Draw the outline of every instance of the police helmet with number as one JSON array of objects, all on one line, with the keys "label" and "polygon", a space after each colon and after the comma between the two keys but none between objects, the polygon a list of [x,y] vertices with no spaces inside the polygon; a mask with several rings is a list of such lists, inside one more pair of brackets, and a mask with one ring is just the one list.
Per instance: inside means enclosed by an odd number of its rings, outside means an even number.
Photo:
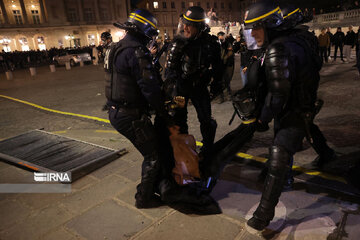
[{"label": "police helmet with number", "polygon": [[144,9],[138,9],[131,13],[127,21],[129,23],[130,23],[134,24],[143,35],[150,39],[157,36],[158,34],[157,21],[155,17],[148,11]]},{"label": "police helmet with number", "polygon": [[248,10],[245,13],[245,19],[244,21],[245,29],[252,29],[262,27],[268,29],[274,29],[280,26],[283,22],[283,18],[282,13],[279,6],[274,3],[273,1],[268,1],[264,0],[256,3],[250,6]]},{"label": "police helmet with number", "polygon": [[188,25],[192,25],[196,27],[200,30],[204,30],[205,28],[205,21],[206,15],[204,9],[198,6],[193,6],[189,8],[188,8],[185,13],[180,16],[181,18],[182,23]]}]

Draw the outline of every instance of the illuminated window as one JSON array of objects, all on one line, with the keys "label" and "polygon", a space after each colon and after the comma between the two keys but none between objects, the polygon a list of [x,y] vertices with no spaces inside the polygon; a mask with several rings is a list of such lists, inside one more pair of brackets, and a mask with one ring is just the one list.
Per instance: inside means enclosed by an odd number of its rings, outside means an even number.
[{"label": "illuminated window", "polygon": [[158,2],[153,2],[153,5],[154,9],[158,9],[159,5]]},{"label": "illuminated window", "polygon": [[39,11],[37,10],[31,10],[32,17],[33,19],[33,23],[36,24],[40,24],[40,20]]},{"label": "illuminated window", "polygon": [[11,41],[11,39],[7,37],[4,37],[6,38],[0,39],[0,44],[3,46],[3,50],[6,52],[11,52],[11,49],[9,45]]},{"label": "illuminated window", "polygon": [[19,42],[21,46],[22,51],[28,51],[30,50],[28,44],[27,38],[23,37],[19,39]]},{"label": "illuminated window", "polygon": [[13,13],[16,24],[19,25],[23,24],[22,17],[20,11],[21,10],[13,10]]},{"label": "illuminated window", "polygon": [[40,36],[37,38],[38,46],[40,51],[46,50],[46,47],[44,37]]},{"label": "illuminated window", "polygon": [[88,36],[87,34],[88,40],[89,45],[94,46],[95,44],[95,35],[93,34],[89,34]]},{"label": "illuminated window", "polygon": [[194,6],[194,2],[189,2],[189,6],[191,7]]}]

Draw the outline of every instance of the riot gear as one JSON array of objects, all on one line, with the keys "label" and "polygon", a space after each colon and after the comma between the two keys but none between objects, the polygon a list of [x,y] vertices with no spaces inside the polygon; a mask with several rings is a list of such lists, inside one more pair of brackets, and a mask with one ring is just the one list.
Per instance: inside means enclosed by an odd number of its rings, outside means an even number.
[{"label": "riot gear", "polygon": [[149,117],[149,106],[156,111],[157,117],[163,119],[164,123],[161,127],[165,127],[169,119],[164,106],[164,101],[160,85],[160,81],[152,63],[152,58],[150,53],[146,46],[145,36],[149,39],[156,34],[156,20],[147,10],[136,10],[129,18],[127,23],[123,24],[113,24],[128,31],[124,38],[117,43],[112,45],[110,51],[107,61],[106,82],[105,94],[107,98],[107,104],[109,107],[109,121],[116,130],[127,138],[144,157],[141,174],[141,182],[137,187],[137,192],[135,196],[137,208],[144,208],[153,207],[158,199],[155,194],[159,182],[160,166],[160,154],[158,130],[153,125]]},{"label": "riot gear", "polygon": [[195,6],[188,8],[184,14],[180,15],[180,19],[179,20],[177,34],[179,35],[183,35],[185,26],[186,25],[195,27],[197,30],[197,32],[192,34],[191,38],[195,39],[196,38],[200,36],[202,32],[207,32],[208,28],[205,22],[206,15],[204,10],[201,7]]},{"label": "riot gear", "polygon": [[[322,64],[319,60],[317,39],[309,32],[302,28],[294,28],[296,24],[282,25],[283,21],[279,8],[273,5],[270,1],[257,3],[251,6],[245,21],[245,27],[253,29],[253,34],[258,43],[267,43],[261,45],[265,50],[265,56],[261,63],[265,72],[266,96],[260,113],[258,117],[258,123],[265,126],[274,119],[274,138],[273,145],[270,149],[269,168],[264,184],[264,188],[259,205],[252,218],[248,221],[248,225],[258,230],[263,230],[274,217],[274,210],[281,194],[293,155],[301,148],[304,137],[308,137],[310,144],[322,154],[328,150],[320,131],[312,122],[316,112],[315,105],[320,77],[319,72]],[[285,20],[298,13],[296,9],[286,15]],[[265,35],[265,40],[261,39],[261,29],[256,28],[263,28]],[[255,29],[259,35],[254,35]],[[312,136],[317,139],[313,141]]]},{"label": "riot gear", "polygon": [[146,37],[148,41],[149,41],[158,35],[157,21],[155,17],[148,11],[144,9],[138,9],[133,12],[130,15],[128,19],[124,24],[120,23],[114,23],[114,26],[121,28],[127,31],[129,31],[140,34]]},{"label": "riot gear", "polygon": [[[213,143],[217,126],[216,122],[211,116],[211,111],[210,94],[214,96],[222,92],[223,88],[222,83],[222,66],[220,54],[220,47],[217,41],[217,37],[209,35],[206,30],[204,9],[197,7],[190,7],[181,17],[182,21],[186,24],[199,27],[200,30],[195,37],[190,37],[186,38],[182,36],[175,37],[167,57],[165,76],[166,79],[164,84],[169,94],[175,94],[175,96],[182,96],[185,98],[185,107],[176,109],[174,116],[176,124],[180,127],[180,133],[188,133],[187,116],[187,104],[190,98],[197,112],[204,145],[203,149],[209,149]],[[210,93],[207,88],[210,83]],[[171,100],[174,96],[167,96]]]},{"label": "riot gear", "polygon": [[279,6],[276,6],[273,1],[267,1],[263,0],[250,6],[250,8],[245,13],[245,21],[244,21],[246,30],[247,29],[251,29],[261,27],[263,27],[267,29],[274,29],[278,27],[282,24],[283,20],[283,17]]},{"label": "riot gear", "polygon": [[304,17],[301,10],[292,5],[289,4],[282,7],[281,6],[281,11],[284,19],[283,28],[286,29],[292,28],[299,24],[303,23],[304,19]]}]

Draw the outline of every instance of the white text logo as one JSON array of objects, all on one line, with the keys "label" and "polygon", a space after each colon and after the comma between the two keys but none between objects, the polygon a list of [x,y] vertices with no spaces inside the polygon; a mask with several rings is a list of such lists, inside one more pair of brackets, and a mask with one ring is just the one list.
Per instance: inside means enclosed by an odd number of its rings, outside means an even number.
[{"label": "white text logo", "polygon": [[71,174],[66,172],[62,173],[55,172],[49,173],[38,173],[34,172],[34,180],[37,182],[71,182]]}]

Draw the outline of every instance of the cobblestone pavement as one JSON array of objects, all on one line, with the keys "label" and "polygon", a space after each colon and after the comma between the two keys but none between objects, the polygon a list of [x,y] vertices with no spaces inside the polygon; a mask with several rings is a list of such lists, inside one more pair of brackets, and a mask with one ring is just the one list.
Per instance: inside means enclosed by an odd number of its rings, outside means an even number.
[{"label": "cobblestone pavement", "polygon": [[[153,209],[141,210],[134,208],[134,199],[135,187],[140,181],[141,156],[125,138],[115,132],[108,124],[80,118],[66,116],[41,110],[0,97],[0,139],[5,139],[33,129],[41,129],[114,149],[127,148],[129,153],[73,183],[71,193],[62,194],[8,193],[0,193],[0,240],[29,239],[215,239],[325,239],[329,236],[341,235],[343,239],[358,239],[360,232],[358,228],[360,221],[358,201],[352,199],[348,200],[339,195],[309,189],[300,186],[283,193],[276,211],[276,217],[267,230],[263,232],[253,232],[247,228],[245,223],[258,203],[261,195],[260,187],[254,183],[259,172],[258,168],[234,162],[227,167],[212,194],[222,210],[223,214],[209,215],[185,214],[167,205]],[[27,70],[14,72],[14,80],[7,81],[4,74],[0,75],[0,94],[23,100],[56,110],[93,116],[106,119],[108,115],[100,109],[105,102],[103,86],[103,72],[100,66],[86,65],[82,67],[76,67],[69,71],[61,67],[53,74],[45,67],[37,69],[38,75],[32,78]],[[358,92],[360,81],[352,62],[348,63],[330,63],[325,65],[321,72],[322,77],[320,85],[319,96],[326,102],[316,121],[330,143],[339,155],[343,155],[360,152],[360,96]],[[213,116],[218,121],[217,140],[241,123],[237,118],[231,126],[227,125],[233,113],[231,102],[219,103],[213,102]],[[0,183],[26,183],[32,180],[34,173],[0,162]],[[272,132],[255,134],[254,139],[242,150],[254,156],[267,157],[267,148],[271,142]],[[309,148],[295,155],[295,164],[306,168],[317,155]],[[189,107],[189,130],[200,141],[199,126],[194,109]],[[235,73],[232,83],[233,90],[239,89],[241,85],[239,77],[239,59],[237,55]]]}]

